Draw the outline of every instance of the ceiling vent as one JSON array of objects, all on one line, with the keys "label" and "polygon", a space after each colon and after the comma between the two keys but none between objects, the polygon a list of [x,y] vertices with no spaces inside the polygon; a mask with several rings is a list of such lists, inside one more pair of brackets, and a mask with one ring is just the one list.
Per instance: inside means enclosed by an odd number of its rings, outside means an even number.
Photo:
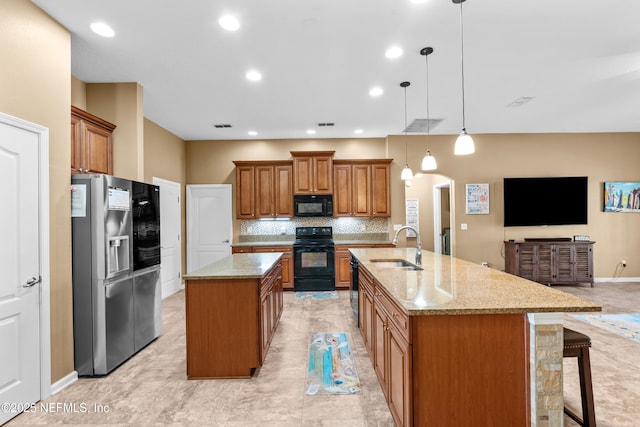
[{"label": "ceiling vent", "polygon": [[334,126],[334,123],[332,122],[321,122],[317,124],[319,125],[317,126],[323,127]]},{"label": "ceiling vent", "polygon": [[213,126],[216,128],[230,128],[233,126],[230,124],[214,124]]},{"label": "ceiling vent", "polygon": [[409,133],[426,133],[431,131],[440,123],[445,119],[424,119],[418,118],[420,119],[415,119],[402,131]]}]

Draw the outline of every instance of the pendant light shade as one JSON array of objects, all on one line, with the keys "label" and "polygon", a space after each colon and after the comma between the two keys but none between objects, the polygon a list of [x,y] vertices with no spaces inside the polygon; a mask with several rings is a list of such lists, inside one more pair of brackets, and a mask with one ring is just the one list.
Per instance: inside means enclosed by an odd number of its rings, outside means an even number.
[{"label": "pendant light shade", "polygon": [[405,165],[401,173],[401,179],[404,180],[410,180],[413,178],[413,174],[407,163],[405,163]]},{"label": "pendant light shade", "polygon": [[[421,55],[425,56],[426,72],[426,108],[427,138],[427,142],[430,134],[429,91],[428,56],[434,51],[432,47],[426,47],[420,50]],[[435,157],[431,155],[430,151],[428,150],[422,160],[421,166],[421,170],[425,171],[429,171],[437,169],[437,163]]]},{"label": "pendant light shade", "polygon": [[426,154],[422,160],[421,168],[423,171],[427,171],[436,170],[437,168],[437,163],[435,157],[431,155],[430,151],[428,149]]},{"label": "pendant light shade", "polygon": [[405,164],[403,169],[401,173],[401,180],[405,180],[405,181],[413,179],[413,174],[412,170],[408,167],[407,144],[407,108],[406,93],[406,89],[410,84],[410,82],[406,81],[399,84],[404,90],[404,124],[405,124],[404,128],[405,150]]},{"label": "pendant light shade", "polygon": [[474,142],[470,135],[466,132],[465,103],[465,92],[464,69],[464,37],[463,22],[462,3],[467,0],[451,0],[455,4],[460,4],[460,20],[461,42],[461,75],[462,97],[462,131],[456,141],[454,148],[454,155],[467,155],[475,152],[475,147]]}]

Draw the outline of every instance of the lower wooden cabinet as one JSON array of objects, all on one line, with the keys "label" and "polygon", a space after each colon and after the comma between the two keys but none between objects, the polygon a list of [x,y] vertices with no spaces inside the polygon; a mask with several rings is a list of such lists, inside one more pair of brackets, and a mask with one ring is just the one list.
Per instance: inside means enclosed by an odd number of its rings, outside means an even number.
[{"label": "lower wooden cabinet", "polygon": [[550,241],[542,242],[538,241],[512,242],[505,242],[505,272],[512,274],[534,281],[545,284],[556,284],[589,283],[593,286],[593,241]]},{"label": "lower wooden cabinet", "polygon": [[282,286],[284,290],[294,290],[293,251],[292,246],[234,246],[232,249],[232,253],[244,253],[284,252],[281,260],[282,268]]},{"label": "lower wooden cabinet", "polygon": [[192,379],[250,377],[254,369],[260,367],[263,363],[283,309],[281,278],[281,263],[277,262],[262,278],[232,278],[185,280],[187,378]]}]

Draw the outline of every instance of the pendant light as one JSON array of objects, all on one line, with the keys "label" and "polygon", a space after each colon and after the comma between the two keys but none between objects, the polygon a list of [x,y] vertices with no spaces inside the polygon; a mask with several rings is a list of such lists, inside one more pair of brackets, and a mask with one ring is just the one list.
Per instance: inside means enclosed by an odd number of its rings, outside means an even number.
[{"label": "pendant light", "polygon": [[[425,56],[426,66],[426,107],[427,137],[427,141],[429,140],[430,130],[429,98],[428,57],[433,51],[433,47],[426,47],[420,50],[420,54]],[[437,163],[435,157],[431,155],[430,151],[428,149],[426,155],[422,158],[421,170],[428,171],[437,169]]]},{"label": "pendant light", "polygon": [[410,180],[414,177],[412,171],[408,165],[407,142],[407,106],[406,89],[410,84],[410,82],[406,81],[399,84],[404,90],[404,120],[405,124],[404,129],[405,151],[405,165],[401,173],[401,179],[407,181],[405,180]]},{"label": "pendant light", "polygon": [[463,22],[462,3],[466,0],[451,0],[455,4],[460,4],[460,18],[461,40],[461,72],[462,94],[462,130],[455,143],[454,150],[454,155],[465,155],[475,153],[475,148],[473,138],[466,132],[465,109],[465,93],[464,70],[464,37]]}]

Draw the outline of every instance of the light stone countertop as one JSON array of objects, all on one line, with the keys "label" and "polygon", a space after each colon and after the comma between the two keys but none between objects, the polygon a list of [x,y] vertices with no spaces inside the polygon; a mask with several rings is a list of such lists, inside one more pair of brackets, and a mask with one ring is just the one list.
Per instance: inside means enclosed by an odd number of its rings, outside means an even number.
[{"label": "light stone countertop", "polygon": [[366,269],[408,315],[452,315],[475,314],[537,313],[546,312],[587,312],[602,311],[600,305],[535,282],[464,260],[422,250],[422,271],[409,271],[401,269],[377,267],[371,259],[403,259],[415,263],[415,248],[376,248],[374,249],[349,249],[358,260],[360,265]]},{"label": "light stone countertop", "polygon": [[233,254],[187,274],[182,277],[186,280],[236,279],[261,278],[276,264],[283,254],[279,252],[270,252],[268,253],[249,253]]}]

